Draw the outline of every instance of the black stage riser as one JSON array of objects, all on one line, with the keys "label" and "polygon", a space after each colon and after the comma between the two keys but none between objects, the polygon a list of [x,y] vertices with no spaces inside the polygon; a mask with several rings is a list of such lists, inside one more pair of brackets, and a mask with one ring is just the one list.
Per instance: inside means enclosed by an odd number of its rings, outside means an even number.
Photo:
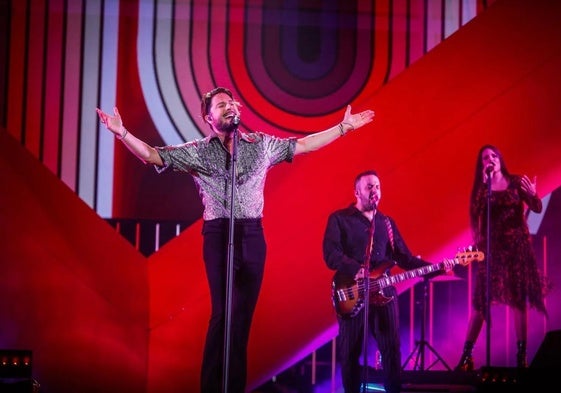
[{"label": "black stage riser", "polygon": [[[506,391],[513,392],[544,392],[537,387],[558,382],[561,370],[549,367],[520,369],[507,367],[483,367],[472,372],[454,371],[402,371],[403,392],[502,392]],[[368,381],[373,384],[383,384],[381,371],[373,370],[368,372]]]}]

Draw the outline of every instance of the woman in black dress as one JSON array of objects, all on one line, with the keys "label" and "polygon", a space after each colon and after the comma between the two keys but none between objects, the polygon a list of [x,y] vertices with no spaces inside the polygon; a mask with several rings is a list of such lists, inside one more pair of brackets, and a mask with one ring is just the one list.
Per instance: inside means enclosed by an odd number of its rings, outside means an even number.
[{"label": "woman in black dress", "polygon": [[[542,209],[542,203],[536,191],[536,179],[531,180],[525,175],[516,175],[509,173],[499,149],[492,145],[485,145],[479,150],[470,202],[470,222],[475,243],[479,250],[487,250],[487,199],[489,178],[491,183],[490,245],[491,303],[505,304],[513,311],[515,331],[517,339],[517,367],[527,367],[526,347],[527,337],[527,305],[547,315],[544,298],[547,286],[544,278],[539,271],[526,219],[526,208],[539,214]],[[486,287],[487,281],[487,267],[482,263],[477,269],[473,299],[473,310],[469,322],[462,356],[455,370],[470,371],[474,369],[472,351],[486,317],[487,297]]]}]

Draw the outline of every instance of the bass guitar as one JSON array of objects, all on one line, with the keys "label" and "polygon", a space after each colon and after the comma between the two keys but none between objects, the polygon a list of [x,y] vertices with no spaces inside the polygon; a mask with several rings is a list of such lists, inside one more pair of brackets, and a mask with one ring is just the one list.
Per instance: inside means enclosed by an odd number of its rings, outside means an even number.
[{"label": "bass guitar", "polygon": [[367,280],[363,278],[357,279],[343,275],[338,272],[334,275],[332,283],[332,299],[335,310],[340,317],[347,318],[351,318],[357,315],[364,305],[364,297],[366,286],[366,281],[368,281],[370,304],[376,306],[380,306],[389,302],[393,298],[383,295],[382,289],[412,278],[420,277],[441,270],[448,270],[458,264],[466,266],[473,261],[482,261],[484,258],[484,253],[477,251],[469,251],[465,252],[458,252],[454,258],[445,260],[443,262],[432,264],[393,275],[388,275],[389,269],[396,264],[393,260],[384,262],[378,267],[370,272]]}]

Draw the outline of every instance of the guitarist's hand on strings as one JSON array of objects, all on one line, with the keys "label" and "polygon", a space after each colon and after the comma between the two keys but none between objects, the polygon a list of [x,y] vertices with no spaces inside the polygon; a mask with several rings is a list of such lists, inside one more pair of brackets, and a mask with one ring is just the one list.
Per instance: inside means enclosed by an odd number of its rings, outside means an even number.
[{"label": "guitarist's hand on strings", "polygon": [[365,277],[364,270],[364,268],[360,268],[354,277],[355,282],[356,281]]},{"label": "guitarist's hand on strings", "polygon": [[443,260],[444,268],[444,275],[454,275],[454,273],[453,269],[456,263],[453,259],[446,258]]}]

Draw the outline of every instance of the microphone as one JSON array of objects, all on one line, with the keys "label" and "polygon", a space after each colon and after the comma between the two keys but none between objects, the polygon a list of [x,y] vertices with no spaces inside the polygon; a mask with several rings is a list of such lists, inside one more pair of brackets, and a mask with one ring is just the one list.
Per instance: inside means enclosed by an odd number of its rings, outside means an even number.
[{"label": "microphone", "polygon": [[233,120],[233,124],[237,126],[238,124],[239,126],[240,120],[240,119],[239,115],[234,115]]},{"label": "microphone", "polygon": [[488,165],[485,169],[485,173],[489,176],[494,169],[494,165],[492,164]]}]

